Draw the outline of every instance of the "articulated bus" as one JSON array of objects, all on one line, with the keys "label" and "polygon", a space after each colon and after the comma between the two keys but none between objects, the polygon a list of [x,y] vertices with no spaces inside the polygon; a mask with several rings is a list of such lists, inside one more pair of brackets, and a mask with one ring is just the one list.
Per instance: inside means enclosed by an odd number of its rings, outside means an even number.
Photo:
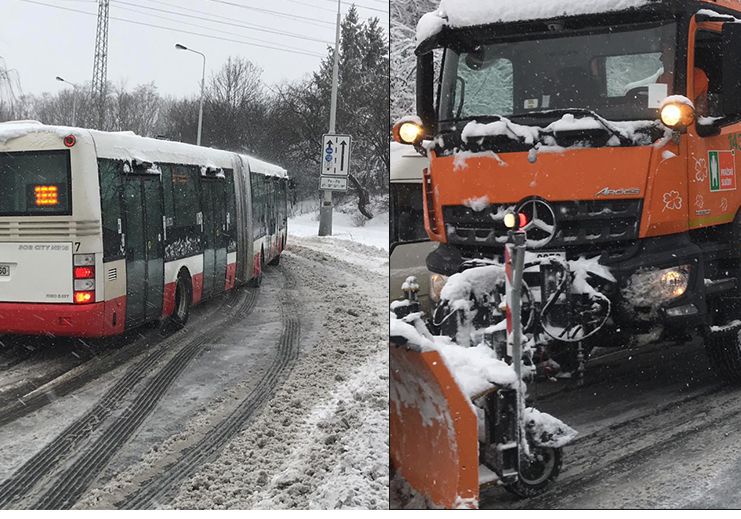
[{"label": "articulated bus", "polygon": [[277,264],[287,239],[287,174],[284,169],[244,155],[185,144],[140,137],[130,132],[112,133],[84,129],[47,126],[34,122],[0,123],[0,334],[48,335],[82,337],[103,337],[117,335],[151,320],[178,327],[186,323],[190,307],[245,283],[260,284],[265,264]]}]

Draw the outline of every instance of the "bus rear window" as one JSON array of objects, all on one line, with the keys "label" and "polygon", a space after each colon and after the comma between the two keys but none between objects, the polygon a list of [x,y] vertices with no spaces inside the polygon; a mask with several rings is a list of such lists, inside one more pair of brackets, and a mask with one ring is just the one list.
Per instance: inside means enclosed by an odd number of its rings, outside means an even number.
[{"label": "bus rear window", "polygon": [[63,215],[71,215],[70,162],[68,149],[47,151],[15,152],[0,152],[0,216]]}]

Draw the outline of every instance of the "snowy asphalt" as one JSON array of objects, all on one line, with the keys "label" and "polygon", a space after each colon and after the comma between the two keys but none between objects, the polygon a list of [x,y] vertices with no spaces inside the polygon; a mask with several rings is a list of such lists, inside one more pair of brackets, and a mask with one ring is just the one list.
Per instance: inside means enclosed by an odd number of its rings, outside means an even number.
[{"label": "snowy asphalt", "polygon": [[[0,347],[0,508],[166,508],[337,507],[386,508],[388,503],[387,366],[385,355],[387,280],[381,272],[387,259],[385,251],[351,242],[319,242],[310,238],[294,238],[279,267],[270,267],[260,289],[245,289],[194,309],[188,328],[164,339],[156,329],[141,329],[117,350],[107,351],[69,341],[34,342],[34,349],[25,348],[21,339]],[[348,261],[338,260],[344,247]],[[321,252],[331,244],[332,254]]]},{"label": "snowy asphalt", "polygon": [[741,445],[738,441],[738,431],[741,426],[741,389],[721,384],[710,369],[701,343],[698,339],[690,343],[678,345],[664,343],[618,352],[603,351],[590,363],[582,388],[570,382],[542,383],[530,389],[536,407],[563,420],[581,433],[574,443],[564,449],[564,465],[560,477],[548,492],[536,498],[518,501],[502,489],[492,488],[482,492],[481,508],[537,508],[738,508],[741,504]]}]

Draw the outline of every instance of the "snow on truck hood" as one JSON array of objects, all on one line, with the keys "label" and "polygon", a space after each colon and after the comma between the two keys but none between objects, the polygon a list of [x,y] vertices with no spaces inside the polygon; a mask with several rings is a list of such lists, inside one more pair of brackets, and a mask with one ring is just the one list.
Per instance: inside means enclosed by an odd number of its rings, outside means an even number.
[{"label": "snow on truck hood", "polygon": [[544,19],[625,10],[642,7],[653,0],[475,0],[441,0],[438,10],[424,15],[420,20],[417,27],[417,45],[438,33],[445,27],[458,28],[495,23],[511,22]]}]

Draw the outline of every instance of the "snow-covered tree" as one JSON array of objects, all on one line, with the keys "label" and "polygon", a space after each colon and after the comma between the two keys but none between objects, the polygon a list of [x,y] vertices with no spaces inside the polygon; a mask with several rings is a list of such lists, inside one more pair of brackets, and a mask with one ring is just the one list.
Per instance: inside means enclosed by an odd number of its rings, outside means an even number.
[{"label": "snow-covered tree", "polygon": [[391,123],[404,116],[415,113],[415,72],[416,58],[414,54],[416,43],[415,35],[417,22],[422,15],[436,9],[439,4],[439,0],[393,0],[390,5],[391,30],[390,36],[391,82]]}]

